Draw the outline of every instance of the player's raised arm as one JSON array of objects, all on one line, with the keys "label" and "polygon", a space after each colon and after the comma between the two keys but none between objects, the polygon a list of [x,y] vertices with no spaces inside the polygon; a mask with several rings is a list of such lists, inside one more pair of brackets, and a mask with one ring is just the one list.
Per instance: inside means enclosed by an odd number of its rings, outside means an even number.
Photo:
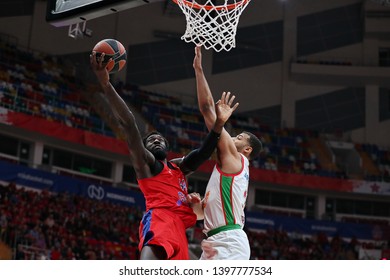
[{"label": "player's raised arm", "polygon": [[216,116],[213,97],[207,81],[203,71],[201,46],[195,46],[195,55],[193,65],[195,71],[197,91],[198,104],[200,112],[201,112],[205,120],[206,126],[210,130],[214,124]]},{"label": "player's raised arm", "polygon": [[204,162],[209,159],[217,146],[219,140],[225,124],[232,114],[235,111],[239,104],[237,103],[233,104],[234,97],[231,97],[223,93],[220,100],[213,106],[215,106],[216,118],[212,127],[206,138],[199,149],[194,150],[184,157],[183,161],[179,165],[184,174],[188,174],[193,171],[194,171]]},{"label": "player's raised arm", "polygon": [[104,52],[97,60],[95,51],[90,56],[90,62],[92,69],[96,76],[110,104],[113,113],[117,119],[118,119],[124,130],[130,152],[130,157],[138,178],[150,177],[150,170],[149,165],[154,163],[154,157],[149,151],[145,149],[142,139],[133,114],[130,110],[127,105],[117,92],[110,82],[109,73],[103,64],[104,56]]},{"label": "player's raised arm", "polygon": [[[203,116],[207,127],[210,130],[215,122],[216,116],[213,97],[206,78],[203,71],[201,46],[195,46],[195,55],[193,65],[195,72],[197,89],[197,93],[198,103],[199,109]],[[223,151],[223,153],[218,153],[217,161],[219,166],[226,165],[233,165],[234,168],[240,165],[240,156],[238,153],[231,136],[225,129],[222,129],[220,140],[218,143],[218,150]],[[229,92],[224,92],[225,98],[229,102],[233,102],[236,97]],[[221,100],[224,98],[222,96]]]}]

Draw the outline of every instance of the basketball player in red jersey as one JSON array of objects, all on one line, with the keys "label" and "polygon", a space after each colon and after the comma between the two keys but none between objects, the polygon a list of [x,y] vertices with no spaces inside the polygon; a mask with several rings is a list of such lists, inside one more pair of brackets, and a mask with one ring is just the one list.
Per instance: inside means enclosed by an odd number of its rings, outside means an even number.
[{"label": "basketball player in red jersey", "polygon": [[110,82],[108,72],[103,64],[104,54],[97,59],[94,51],[89,58],[93,70],[115,115],[122,127],[128,144],[131,161],[136,173],[137,180],[146,200],[146,211],[141,222],[139,231],[140,239],[139,249],[140,253],[140,259],[144,260],[163,259],[189,259],[186,229],[193,226],[197,220],[197,216],[190,206],[200,205],[200,197],[196,194],[188,194],[186,175],[194,171],[204,162],[208,160],[216,147],[224,125],[238,105],[238,103],[232,106],[234,98],[227,98],[223,96],[215,105],[216,119],[212,128],[200,148],[192,151],[184,157],[167,161],[168,142],[159,132],[152,132],[142,139],[133,114]]}]

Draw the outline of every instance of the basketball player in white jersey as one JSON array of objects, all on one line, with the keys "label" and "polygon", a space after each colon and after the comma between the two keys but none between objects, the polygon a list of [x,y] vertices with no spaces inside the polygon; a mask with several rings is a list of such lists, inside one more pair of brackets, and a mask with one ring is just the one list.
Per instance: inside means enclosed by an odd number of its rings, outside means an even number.
[{"label": "basketball player in white jersey", "polygon": [[[203,209],[195,209],[193,210],[204,215],[204,232],[208,238],[202,241],[202,251],[201,260],[217,260],[226,259],[249,260],[250,256],[250,248],[247,236],[243,230],[245,219],[244,210],[248,192],[249,176],[249,161],[258,155],[262,148],[262,143],[255,135],[249,132],[243,132],[235,137],[231,137],[227,131],[223,128],[217,147],[217,156],[216,163],[207,186],[203,201]],[[212,129],[212,126],[215,121],[216,117],[214,106],[214,100],[203,71],[201,47],[197,46],[195,49],[195,56],[193,64],[196,76],[198,104],[205,121],[208,130]],[[222,93],[229,98],[231,93]],[[229,101],[233,102],[234,96]]]}]

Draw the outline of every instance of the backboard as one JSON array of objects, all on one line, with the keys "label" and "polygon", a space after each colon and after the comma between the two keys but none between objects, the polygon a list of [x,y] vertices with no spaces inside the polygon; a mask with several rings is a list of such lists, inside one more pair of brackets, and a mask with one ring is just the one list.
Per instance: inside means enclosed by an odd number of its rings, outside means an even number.
[{"label": "backboard", "polygon": [[151,3],[163,1],[164,0],[48,0],[47,4],[46,21],[56,27],[67,26],[96,18],[139,6]]}]

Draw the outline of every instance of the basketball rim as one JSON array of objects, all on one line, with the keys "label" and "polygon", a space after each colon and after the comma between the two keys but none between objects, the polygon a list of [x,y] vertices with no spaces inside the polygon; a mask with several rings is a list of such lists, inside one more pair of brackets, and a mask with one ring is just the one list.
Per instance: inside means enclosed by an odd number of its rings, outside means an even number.
[{"label": "basketball rim", "polygon": [[[195,0],[194,1],[182,0],[183,3],[189,7],[200,10],[203,9],[210,11],[208,10],[215,10],[219,11],[224,9],[231,10],[242,5],[245,5],[249,0],[242,0],[233,4],[221,5],[215,5],[217,6],[211,5],[202,5],[195,2]],[[174,2],[178,5],[177,1],[179,0],[171,0]]]}]

